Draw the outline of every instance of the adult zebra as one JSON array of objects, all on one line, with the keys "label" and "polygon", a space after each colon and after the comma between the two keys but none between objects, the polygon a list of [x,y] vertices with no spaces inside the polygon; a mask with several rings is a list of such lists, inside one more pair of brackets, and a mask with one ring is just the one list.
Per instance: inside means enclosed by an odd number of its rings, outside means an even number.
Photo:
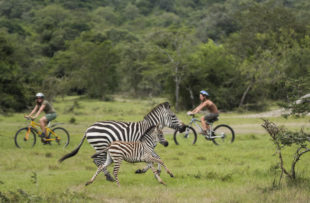
[{"label": "adult zebra", "polygon": [[[171,110],[168,102],[166,102],[158,105],[154,108],[146,115],[142,121],[134,122],[107,121],[97,122],[88,128],[85,133],[78,147],[71,152],[62,157],[59,161],[61,162],[77,154],[86,137],[87,140],[96,151],[99,152],[105,149],[109,146],[111,142],[116,141],[138,141],[141,137],[151,126],[155,126],[159,125],[163,127],[165,126],[171,128],[176,129],[182,132],[185,130],[185,126],[176,116]],[[98,167],[104,163],[105,163],[107,154],[104,152],[92,157],[94,162]],[[106,176],[107,180],[113,180],[112,176],[110,175],[108,171],[104,171]]]}]

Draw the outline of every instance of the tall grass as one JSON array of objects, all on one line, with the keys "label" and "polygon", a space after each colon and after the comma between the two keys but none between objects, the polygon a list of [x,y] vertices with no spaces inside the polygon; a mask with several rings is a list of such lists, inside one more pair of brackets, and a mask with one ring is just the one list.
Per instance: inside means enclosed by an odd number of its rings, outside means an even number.
[{"label": "tall grass", "polygon": [[[165,136],[170,143],[168,147],[158,146],[156,150],[171,171],[175,174],[175,178],[171,178],[163,170],[161,175],[167,186],[160,185],[155,179],[151,171],[144,174],[134,174],[135,170],[144,167],[143,163],[133,164],[123,163],[119,173],[120,189],[115,183],[107,182],[101,174],[92,185],[85,187],[84,185],[92,176],[97,169],[90,158],[95,151],[86,141],[77,155],[59,164],[58,159],[76,147],[80,141],[86,128],[97,120],[112,120],[135,121],[141,120],[154,106],[165,100],[161,99],[146,100],[118,99],[112,102],[105,102],[74,97],[67,97],[63,99],[58,99],[53,103],[59,115],[56,122],[62,122],[71,134],[71,144],[65,149],[61,149],[39,143],[32,149],[17,149],[14,145],[13,136],[18,129],[27,125],[27,121],[23,120],[23,113],[14,114],[7,116],[0,116],[0,201],[6,202],[99,202],[220,202],[305,202],[310,201],[310,177],[309,172],[310,156],[306,155],[297,167],[298,183],[285,182],[281,187],[272,187],[277,167],[277,159],[274,155],[274,147],[260,126],[261,120],[257,118],[243,118],[235,113],[226,113],[221,115],[220,123],[226,123],[234,127],[237,133],[235,142],[227,146],[216,146],[199,135],[197,144],[193,146],[176,146],[173,142],[171,132]],[[276,118],[271,118],[272,120],[286,125],[293,129],[307,124],[309,117],[299,120]],[[183,111],[177,114],[182,121],[189,120]],[[287,161],[292,150],[286,150]]]}]

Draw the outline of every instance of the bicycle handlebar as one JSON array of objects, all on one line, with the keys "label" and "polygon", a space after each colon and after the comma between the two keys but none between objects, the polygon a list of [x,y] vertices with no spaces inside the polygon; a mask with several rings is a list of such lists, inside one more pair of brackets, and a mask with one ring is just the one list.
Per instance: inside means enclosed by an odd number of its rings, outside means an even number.
[{"label": "bicycle handlebar", "polygon": [[187,114],[187,115],[193,117],[191,118],[195,118],[195,114]]},{"label": "bicycle handlebar", "polygon": [[34,121],[35,119],[36,118],[24,116],[24,118],[26,118],[28,120]]}]

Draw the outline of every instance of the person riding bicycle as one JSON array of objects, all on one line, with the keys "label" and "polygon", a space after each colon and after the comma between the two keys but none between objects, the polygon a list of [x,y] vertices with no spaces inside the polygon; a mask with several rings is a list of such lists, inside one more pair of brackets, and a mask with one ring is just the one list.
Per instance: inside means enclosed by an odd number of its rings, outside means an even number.
[{"label": "person riding bicycle", "polygon": [[[46,133],[46,126],[50,121],[54,120],[57,116],[55,109],[52,106],[48,101],[44,99],[44,94],[39,92],[39,93],[36,94],[36,104],[34,108],[31,113],[27,116],[24,117],[29,117],[34,119],[38,117],[42,111],[44,111],[46,115],[40,118],[39,123],[40,121],[40,126],[42,130],[42,134],[41,137],[43,137],[43,138],[47,136]],[[32,115],[36,112],[37,112],[33,118]]]},{"label": "person riding bicycle", "polygon": [[209,112],[210,113],[201,117],[201,122],[203,130],[204,131],[200,133],[207,135],[210,128],[210,127],[206,122],[206,121],[210,122],[218,118],[219,114],[219,112],[216,105],[209,99],[209,95],[207,91],[203,90],[201,90],[200,93],[200,98],[201,104],[198,106],[192,111],[187,112],[188,115],[192,115],[197,113],[201,111],[202,109],[206,108]]}]

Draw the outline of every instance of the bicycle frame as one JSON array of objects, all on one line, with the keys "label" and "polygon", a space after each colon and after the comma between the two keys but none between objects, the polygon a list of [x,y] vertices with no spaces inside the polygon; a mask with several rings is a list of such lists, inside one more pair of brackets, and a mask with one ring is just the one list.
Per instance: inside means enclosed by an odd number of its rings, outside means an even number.
[{"label": "bicycle frame", "polygon": [[[192,118],[190,122],[189,121],[189,126],[191,126],[192,128],[193,124],[197,127],[202,131],[203,131],[203,129],[197,122],[201,123],[201,120],[198,119],[193,116],[192,117]],[[207,138],[212,139],[219,138],[223,138],[223,135],[219,136],[212,136],[209,134],[205,135],[203,135]],[[210,126],[209,131],[209,132],[213,132],[213,123],[208,122],[206,123]]]},{"label": "bicycle frame", "polygon": [[[40,136],[42,133],[43,132],[36,127],[40,127],[40,124],[35,122],[36,121],[31,120],[30,124],[29,124],[27,132],[25,136],[25,140],[28,140],[29,139],[29,135],[31,130],[31,127],[36,130],[36,131]],[[57,138],[45,138],[45,141],[49,141],[60,140],[61,138],[55,134],[56,133],[47,126],[46,127],[46,131],[48,135],[50,133],[56,137]]]}]

